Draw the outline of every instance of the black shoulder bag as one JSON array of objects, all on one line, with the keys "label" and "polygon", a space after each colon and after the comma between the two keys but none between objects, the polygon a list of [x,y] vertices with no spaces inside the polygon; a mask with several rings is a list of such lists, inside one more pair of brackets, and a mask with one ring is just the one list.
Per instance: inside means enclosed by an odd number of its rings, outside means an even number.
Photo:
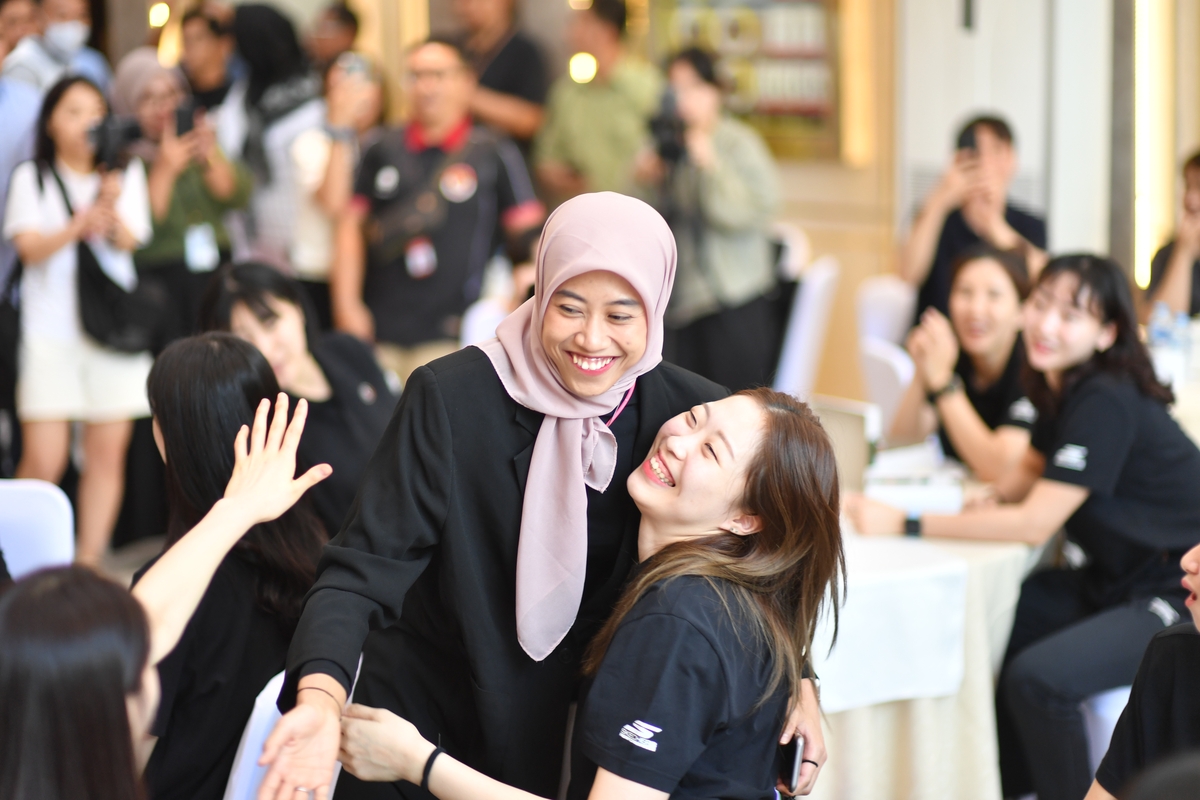
[{"label": "black shoulder bag", "polygon": [[[126,290],[111,279],[104,271],[91,247],[81,239],[77,244],[77,287],[79,311],[84,332],[100,344],[117,351],[135,353],[155,349],[162,329],[162,314],[164,306],[155,295],[140,284],[131,291]],[[69,216],[73,218],[74,214],[65,186],[56,170],[51,167],[50,171],[58,186]]]}]

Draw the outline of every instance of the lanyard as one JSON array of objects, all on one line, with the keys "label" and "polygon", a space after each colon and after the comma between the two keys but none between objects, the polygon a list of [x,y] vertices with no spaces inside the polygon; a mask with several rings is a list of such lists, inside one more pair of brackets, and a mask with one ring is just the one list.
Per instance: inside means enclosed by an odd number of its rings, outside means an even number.
[{"label": "lanyard", "polygon": [[634,382],[626,392],[623,399],[610,418],[605,423],[609,428],[626,407],[633,393],[636,386],[636,378]]}]

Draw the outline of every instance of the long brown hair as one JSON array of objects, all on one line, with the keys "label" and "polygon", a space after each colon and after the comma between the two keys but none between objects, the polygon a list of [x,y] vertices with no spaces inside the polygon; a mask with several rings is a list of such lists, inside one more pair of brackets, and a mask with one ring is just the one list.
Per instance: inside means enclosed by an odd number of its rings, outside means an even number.
[{"label": "long brown hair", "polygon": [[816,626],[827,602],[832,610],[836,638],[838,603],[846,575],[839,519],[839,489],[837,469],[831,442],[810,408],[792,397],[764,387],[737,393],[755,400],[765,412],[766,424],[758,451],[748,468],[741,509],[762,519],[762,529],[753,535],[741,536],[726,532],[669,545],[649,559],[617,603],[613,613],[590,646],[584,665],[585,674],[594,674],[623,619],[649,589],[659,582],[687,575],[704,577],[717,586],[724,601],[734,600],[752,623],[753,632],[774,654],[772,677],[762,699],[766,699],[785,683],[792,698],[799,698],[803,668],[809,663]]}]

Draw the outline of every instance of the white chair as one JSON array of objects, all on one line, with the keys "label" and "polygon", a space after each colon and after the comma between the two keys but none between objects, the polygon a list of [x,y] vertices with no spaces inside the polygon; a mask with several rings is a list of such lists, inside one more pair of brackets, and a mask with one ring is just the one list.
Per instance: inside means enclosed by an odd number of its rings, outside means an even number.
[{"label": "white chair", "polygon": [[776,264],[778,276],[785,281],[795,281],[800,279],[804,270],[812,258],[812,247],[808,236],[802,229],[790,223],[779,221],[771,224],[770,238],[779,245],[779,256]]},{"label": "white chair", "polygon": [[911,358],[905,350],[890,341],[873,337],[865,337],[860,340],[860,357],[867,401],[877,405],[881,408],[882,428],[885,438],[904,393],[913,379],[915,368]]},{"label": "white chair", "polygon": [[917,297],[916,289],[895,275],[878,275],[862,280],[856,294],[856,312],[860,339],[872,337],[898,344],[902,344],[908,331],[912,326]]},{"label": "white chair", "polygon": [[804,271],[792,305],[774,383],[775,390],[792,394],[801,399],[806,399],[811,395],[822,354],[840,271],[838,263],[832,256],[824,256],[816,261]]},{"label": "white chair", "polygon": [[1132,687],[1124,686],[1103,692],[1087,699],[1082,706],[1087,734],[1091,770],[1094,774],[1107,751],[1114,731],[1120,716],[1127,704]]},{"label": "white chair", "polygon": [[[277,707],[277,702],[284,683],[286,672],[280,672],[271,679],[257,696],[253,710],[244,730],[236,752],[223,800],[256,800],[258,789],[267,771],[267,767],[259,766],[258,760],[262,753],[266,740],[281,717]],[[336,762],[328,796],[332,797],[341,771],[341,762]],[[361,654],[350,694],[352,698],[362,666]]]},{"label": "white chair", "polygon": [[15,579],[39,569],[54,566],[69,565],[74,560],[74,522],[71,504],[64,492],[55,485],[41,480],[0,480],[0,548],[11,575]]}]

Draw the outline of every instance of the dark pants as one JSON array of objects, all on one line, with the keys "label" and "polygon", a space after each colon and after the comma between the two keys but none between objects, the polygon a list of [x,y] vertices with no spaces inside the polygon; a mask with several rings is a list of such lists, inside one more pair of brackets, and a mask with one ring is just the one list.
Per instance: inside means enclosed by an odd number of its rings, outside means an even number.
[{"label": "dark pants", "polygon": [[664,359],[718,383],[733,391],[771,384],[776,367],[782,330],[776,308],[769,298],[763,296],[739,307],[724,309],[698,319],[680,328],[665,330]]},{"label": "dark pants", "polygon": [[[1033,574],[1023,583],[1011,636],[999,682],[996,701],[1001,774],[1004,797],[1016,797],[1036,791],[1039,800],[1082,800],[1092,781],[1081,703],[1094,694],[1132,683],[1150,638],[1173,622],[1150,610],[1155,598],[1142,598],[1104,609],[1093,608],[1086,600],[1083,571],[1052,569]],[[1162,599],[1180,615],[1187,615],[1181,597],[1171,596]]]}]

